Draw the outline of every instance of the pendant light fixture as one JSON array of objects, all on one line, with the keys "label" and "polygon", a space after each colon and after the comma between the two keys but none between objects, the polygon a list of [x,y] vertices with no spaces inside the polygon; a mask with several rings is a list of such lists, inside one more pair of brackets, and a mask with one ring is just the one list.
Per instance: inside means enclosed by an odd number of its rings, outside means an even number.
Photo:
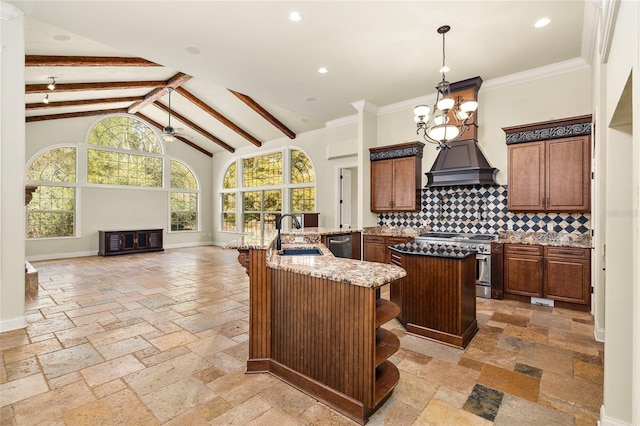
[{"label": "pendant light fixture", "polygon": [[48,84],[47,88],[52,91],[55,90],[56,86],[55,76],[52,76],[47,78],[51,79],[51,83]]},{"label": "pendant light fixture", "polygon": [[466,131],[478,106],[477,101],[465,101],[459,98],[453,99],[450,92],[450,84],[446,79],[445,73],[448,69],[445,62],[445,34],[450,31],[450,26],[446,25],[438,28],[437,32],[442,35],[442,79],[437,86],[437,95],[435,104],[431,107],[424,105],[419,105],[414,108],[414,119],[417,125],[417,134],[422,134],[425,141],[438,145],[438,149],[450,148],[448,143],[458,140]]}]

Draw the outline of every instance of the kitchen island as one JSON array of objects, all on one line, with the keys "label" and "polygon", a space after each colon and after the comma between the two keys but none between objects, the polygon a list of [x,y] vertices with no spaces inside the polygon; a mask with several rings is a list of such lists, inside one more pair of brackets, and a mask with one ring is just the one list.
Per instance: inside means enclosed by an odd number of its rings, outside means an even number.
[{"label": "kitchen island", "polygon": [[240,262],[245,268],[250,278],[250,313],[248,373],[270,373],[301,390],[361,424],[387,400],[399,379],[398,369],[388,359],[399,347],[399,337],[379,326],[399,315],[400,309],[394,302],[377,298],[380,287],[405,276],[404,270],[396,266],[334,257],[328,249],[320,243],[317,233],[304,234],[297,231],[295,235],[282,235],[283,249],[316,247],[320,249],[322,256],[285,256],[276,251],[273,243],[263,237],[253,241],[247,239],[226,246],[238,249]]},{"label": "kitchen island", "polygon": [[476,315],[476,267],[475,252],[443,245],[411,242],[390,247],[392,263],[406,269],[406,277],[391,284],[391,300],[400,306],[402,312],[398,318],[405,328],[407,332],[459,348],[465,348],[478,330]]}]

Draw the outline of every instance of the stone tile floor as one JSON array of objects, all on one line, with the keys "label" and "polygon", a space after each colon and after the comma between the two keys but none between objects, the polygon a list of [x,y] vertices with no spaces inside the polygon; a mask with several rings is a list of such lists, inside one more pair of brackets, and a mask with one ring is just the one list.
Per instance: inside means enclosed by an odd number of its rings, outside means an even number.
[{"label": "stone tile floor", "polygon": [[[266,374],[244,375],[248,349],[248,278],[236,259],[238,252],[214,247],[200,247],[107,258],[95,257],[33,262],[39,271],[40,289],[37,298],[28,301],[28,328],[0,334],[0,416],[2,425],[205,425],[346,425],[355,423],[277,379]],[[391,398],[370,420],[369,425],[596,425],[602,398],[603,368],[603,344],[594,341],[592,317],[586,313],[528,305],[519,302],[478,299],[478,318],[480,330],[466,350],[459,350],[407,334],[395,320],[384,325],[401,337],[401,348],[391,359],[400,369],[400,380]]]}]

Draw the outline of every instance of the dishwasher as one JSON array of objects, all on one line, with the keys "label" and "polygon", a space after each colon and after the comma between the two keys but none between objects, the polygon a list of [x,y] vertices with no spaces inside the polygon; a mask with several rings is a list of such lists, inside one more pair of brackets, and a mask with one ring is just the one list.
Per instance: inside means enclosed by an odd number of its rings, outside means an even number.
[{"label": "dishwasher", "polygon": [[327,236],[327,247],[336,257],[347,258],[352,258],[352,234],[344,234],[342,235],[331,235]]}]

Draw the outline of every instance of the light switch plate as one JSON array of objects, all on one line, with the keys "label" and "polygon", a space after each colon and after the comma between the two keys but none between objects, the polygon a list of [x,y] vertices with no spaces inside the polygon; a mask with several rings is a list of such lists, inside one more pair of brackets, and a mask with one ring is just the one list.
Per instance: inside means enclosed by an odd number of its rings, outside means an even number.
[{"label": "light switch plate", "polygon": [[304,243],[304,237],[300,236],[297,236],[294,238],[294,242],[299,243]]}]

